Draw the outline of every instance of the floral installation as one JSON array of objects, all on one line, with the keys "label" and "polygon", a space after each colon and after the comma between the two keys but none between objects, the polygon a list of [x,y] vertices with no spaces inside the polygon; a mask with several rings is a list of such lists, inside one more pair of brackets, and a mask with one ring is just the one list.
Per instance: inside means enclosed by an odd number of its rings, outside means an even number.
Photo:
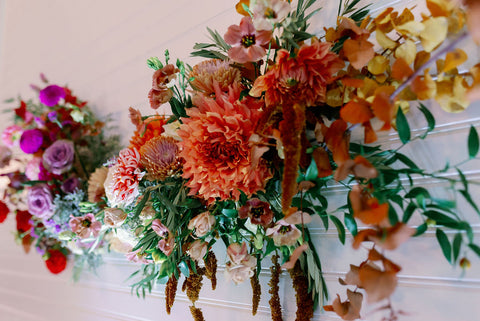
[{"label": "floral installation", "polygon": [[[62,272],[66,267],[68,261],[74,258],[75,276],[76,278],[86,262],[94,269],[100,262],[100,252],[97,240],[102,224],[91,212],[98,213],[103,206],[99,197],[90,198],[98,191],[91,191],[95,186],[95,179],[99,176],[95,170],[118,151],[119,140],[117,136],[105,137],[104,129],[105,123],[97,119],[85,101],[76,98],[69,88],[49,84],[45,76],[40,75],[45,85],[44,89],[31,85],[37,91],[39,102],[20,100],[19,107],[15,108],[14,124],[6,128],[2,134],[3,145],[1,147],[2,157],[1,176],[2,180],[0,208],[2,212],[0,222],[4,221],[9,213],[14,213],[17,224],[16,240],[23,245],[27,253],[32,245],[42,256],[49,271],[54,274]],[[88,178],[92,180],[87,190]],[[90,203],[86,204],[89,199],[97,203]]]},{"label": "floral installation", "polygon": [[[462,3],[443,0],[426,0],[426,11],[417,19],[413,9],[396,10],[389,7],[375,17],[369,15],[369,6],[357,8],[359,1],[340,1],[336,26],[324,27],[324,35],[309,34],[309,20],[318,11],[315,0],[300,1],[296,4],[280,0],[242,0],[235,7],[242,17],[222,34],[208,28],[212,43],[196,43],[192,55],[206,59],[192,67],[179,60],[172,62],[167,49],[164,61],[155,57],[148,59],[148,66],[155,70],[148,96],[152,110],[169,102],[173,116],[143,115],[137,110],[130,108],[131,121],[136,128],[129,147],[123,150],[110,168],[105,189],[109,206],[123,211],[121,223],[114,228],[136,240],[126,257],[144,265],[131,276],[135,279],[132,290],[139,296],[151,291],[155,283],[166,284],[166,310],[170,313],[179,281],[184,277],[182,288],[192,302],[191,310],[194,320],[203,320],[202,310],[195,305],[204,277],[211,280],[212,290],[215,286],[218,264],[227,278],[237,285],[249,281],[252,287],[252,314],[256,313],[261,290],[258,278],[263,261],[272,261],[270,288],[272,320],[281,320],[282,314],[278,292],[278,280],[282,269],[289,271],[297,296],[297,320],[309,320],[318,305],[348,321],[360,318],[364,296],[369,303],[381,302],[387,318],[395,320],[402,312],[393,308],[390,297],[395,290],[400,266],[388,258],[390,252],[411,238],[435,228],[438,243],[448,262],[467,268],[469,251],[480,256],[480,248],[473,238],[471,225],[460,217],[453,202],[439,198],[413,180],[414,176],[436,178],[450,183],[453,192],[464,198],[477,213],[478,208],[468,190],[469,182],[460,166],[477,158],[479,141],[476,129],[472,125],[467,139],[465,162],[436,170],[420,168],[399,149],[414,140],[424,140],[435,127],[435,117],[421,101],[433,99],[447,112],[462,112],[478,94],[478,64],[469,70],[460,69],[469,56],[460,48],[461,41],[479,31],[469,22],[479,7],[473,2]],[[308,228],[312,220],[338,231],[339,241],[345,245],[347,232],[353,236],[353,248],[367,248],[368,256],[359,266],[353,265],[341,284],[346,286],[346,297],[331,298],[322,275],[321,262]],[[322,195],[332,183],[342,184],[349,192],[343,206],[335,210],[329,209],[329,199]],[[397,132],[402,147],[396,149],[386,149],[376,145],[377,133],[390,130]],[[410,129],[408,117],[412,108],[418,108],[427,125],[424,132],[415,135]],[[446,228],[456,231],[454,238],[447,236]],[[224,243],[224,250],[215,243]]]},{"label": "floral installation", "polygon": [[[3,131],[2,165],[16,160],[8,148],[17,143],[24,153],[35,156],[23,163],[25,170],[9,173],[10,190],[0,205],[0,222],[14,203],[24,207],[16,209],[18,237],[26,245],[47,230],[50,239],[41,243],[52,271],[59,271],[65,263],[57,251],[82,249],[87,255],[102,246],[124,254],[128,260],[140,266],[131,276],[133,293],[144,297],[157,283],[165,284],[166,310],[170,314],[179,284],[192,303],[190,309],[194,320],[204,320],[202,311],[196,304],[205,276],[214,290],[219,270],[236,285],[250,281],[252,289],[252,314],[256,314],[262,290],[258,279],[261,269],[271,261],[270,303],[272,320],[282,320],[278,281],[283,270],[290,274],[296,294],[297,320],[310,320],[316,308],[339,315],[343,320],[361,319],[364,300],[385,313],[385,320],[396,320],[403,312],[395,308],[391,298],[396,288],[401,267],[388,257],[403,243],[433,229],[441,251],[450,264],[469,268],[469,255],[480,255],[471,224],[459,215],[456,202],[442,198],[419,184],[415,177],[433,178],[448,183],[452,193],[465,201],[473,212],[480,213],[468,187],[480,182],[469,180],[462,169],[464,163],[477,161],[480,145],[477,130],[471,125],[466,142],[465,161],[438,169],[422,168],[399,150],[413,141],[425,140],[435,128],[435,117],[421,101],[436,100],[432,107],[454,113],[464,111],[480,93],[479,63],[467,70],[468,56],[459,46],[469,36],[480,42],[480,29],[472,22],[480,11],[480,5],[473,1],[427,0],[425,10],[387,8],[373,17],[368,6],[358,8],[359,0],[339,2],[336,25],[325,26],[322,34],[310,34],[311,19],[319,10],[317,1],[242,0],[235,5],[240,18],[222,34],[208,28],[212,43],[197,43],[191,55],[205,59],[192,67],[179,60],[173,62],[167,49],[164,59],[153,57],[146,62],[154,71],[147,98],[154,111],[168,102],[173,115],[144,115],[132,107],[128,113],[135,129],[128,146],[111,159],[107,157],[90,167],[78,166],[81,135],[77,131],[90,130],[88,137],[99,137],[100,127],[88,121],[84,107],[66,88],[51,85],[41,90],[39,96],[47,111],[31,113],[24,102],[15,111],[19,122]],[[322,273],[322,263],[308,225],[313,221],[337,232],[341,244],[367,250],[367,257],[358,265],[351,264],[348,273],[339,281],[347,290],[332,299]],[[343,186],[348,193],[341,206],[335,209],[324,193],[333,183]],[[379,133],[388,131],[396,132],[401,146],[393,150],[376,144]],[[411,131],[409,117],[414,107],[427,124],[422,132]],[[67,136],[62,130],[66,116],[75,125]],[[350,233],[354,243],[346,245],[346,234]]]}]

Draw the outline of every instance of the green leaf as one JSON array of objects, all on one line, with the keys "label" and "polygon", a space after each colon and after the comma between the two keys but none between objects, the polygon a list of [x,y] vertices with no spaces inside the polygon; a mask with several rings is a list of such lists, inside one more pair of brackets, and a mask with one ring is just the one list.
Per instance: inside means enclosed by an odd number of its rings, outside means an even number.
[{"label": "green leaf", "polygon": [[437,229],[436,232],[436,236],[439,243],[441,247],[443,253],[446,259],[451,263],[452,263],[452,248],[447,236],[441,229]]},{"label": "green leaf", "polygon": [[342,223],[336,216],[330,215],[330,218],[335,225],[337,229],[340,242],[343,244],[345,244],[345,240],[346,236],[345,229]]},{"label": "green leaf", "polygon": [[416,187],[412,189],[405,195],[405,198],[415,198],[419,195],[423,195],[426,198],[430,198],[430,194],[429,193],[425,188],[421,187]]},{"label": "green leaf", "polygon": [[396,119],[396,124],[400,140],[404,144],[408,143],[410,141],[411,137],[410,127],[406,118],[401,108],[398,108]]},{"label": "green leaf", "polygon": [[448,216],[437,211],[432,210],[428,210],[421,213],[425,216],[433,220],[438,224],[448,226],[453,225],[457,225],[458,223],[456,220]]},{"label": "green leaf", "polygon": [[480,258],[480,247],[473,243],[471,243],[467,245],[471,248],[469,249],[473,250]]},{"label": "green leaf", "polygon": [[222,208],[222,214],[230,218],[236,218],[238,215],[238,211],[235,209],[228,209],[224,208],[223,210]]},{"label": "green leaf", "polygon": [[392,226],[398,223],[399,221],[398,215],[395,209],[392,204],[393,203],[388,202],[389,206],[388,215],[389,221]]},{"label": "green leaf", "polygon": [[419,110],[423,113],[427,121],[428,127],[427,131],[419,137],[422,139],[424,139],[428,134],[430,132],[434,130],[436,124],[435,123],[435,119],[434,117],[428,109],[422,104],[420,104]]},{"label": "green leaf", "polygon": [[460,251],[462,243],[462,237],[461,233],[457,233],[454,238],[452,243],[453,253],[453,262],[456,262],[458,258]]},{"label": "green leaf", "polygon": [[470,129],[468,139],[468,151],[470,159],[475,158],[478,153],[479,149],[479,137],[475,127],[471,126]]},{"label": "green leaf", "polygon": [[318,176],[318,169],[314,159],[312,158],[311,162],[306,171],[305,178],[306,180],[310,181],[314,181]]},{"label": "green leaf", "polygon": [[474,201],[471,196],[468,192],[469,191],[463,190],[459,190],[459,191],[464,197],[467,201],[477,213],[478,214],[480,215],[480,211],[478,207]]},{"label": "green leaf", "polygon": [[424,224],[419,225],[416,230],[417,230],[415,234],[414,235],[414,236],[418,236],[423,234],[427,231],[428,227],[427,223],[422,223]]},{"label": "green leaf", "polygon": [[353,216],[347,213],[344,213],[344,219],[345,225],[350,232],[353,236],[356,236],[358,232],[357,224]]},{"label": "green leaf", "polygon": [[407,224],[413,214],[417,207],[415,203],[414,202],[410,202],[405,210],[402,218],[402,222]]},{"label": "green leaf", "polygon": [[410,168],[414,169],[418,169],[419,167],[409,158],[403,154],[398,152],[396,154],[396,158],[400,161],[406,165]]},{"label": "green leaf", "polygon": [[182,273],[182,274],[186,276],[184,277],[189,277],[190,275],[190,271],[188,266],[186,262],[185,261],[181,261],[178,265],[178,267]]}]

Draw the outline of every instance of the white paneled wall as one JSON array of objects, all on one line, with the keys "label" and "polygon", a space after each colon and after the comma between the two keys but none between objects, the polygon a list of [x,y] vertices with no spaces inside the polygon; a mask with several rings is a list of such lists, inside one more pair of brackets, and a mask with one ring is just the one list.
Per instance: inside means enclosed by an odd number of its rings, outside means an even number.
[{"label": "white paneled wall", "polygon": [[[43,71],[53,83],[68,84],[78,96],[89,101],[99,115],[112,114],[126,141],[133,128],[128,122],[127,110],[131,105],[145,113],[150,112],[146,96],[150,87],[152,71],[146,67],[146,59],[151,56],[161,56],[168,47],[173,58],[180,58],[193,65],[197,60],[189,57],[193,43],[207,41],[206,26],[224,32],[229,25],[240,21],[234,10],[235,0],[138,0],[134,1],[124,0],[0,0],[0,101],[20,94],[27,99],[35,93],[28,88],[30,83],[40,83],[38,74]],[[119,256],[109,255],[97,275],[88,273],[75,285],[70,279],[70,270],[54,277],[47,271],[39,255],[32,253],[26,255],[13,241],[14,220],[11,216],[0,228],[0,321],[54,320],[190,320],[189,300],[179,291],[171,316],[165,316],[163,286],[159,286],[144,300],[130,295],[127,278],[136,268]],[[473,267],[463,277],[460,268],[448,265],[437,245],[434,230],[405,244],[391,256],[403,269],[393,304],[407,313],[401,320],[471,321],[480,320],[480,260],[472,259]],[[455,163],[467,154],[465,141],[470,124],[480,125],[480,114],[478,103],[462,114],[450,115],[432,105],[439,127],[428,141],[412,145],[403,152],[415,159],[419,165],[437,169],[443,167],[445,158]],[[203,309],[206,320],[269,320],[268,291],[269,271],[267,265],[260,276],[263,292],[257,317],[250,315],[251,293],[250,284],[235,286],[225,282],[220,270],[218,290],[212,292],[207,281],[197,304]],[[334,230],[324,231],[318,223],[312,230],[332,296],[346,291],[336,282],[348,269],[350,263],[358,264],[364,259],[365,253],[340,244]],[[290,278],[284,272],[281,282],[281,295],[286,319],[294,320],[295,308]],[[315,19],[312,28],[320,33],[324,25],[334,24],[337,1],[318,1],[324,9]],[[480,219],[466,206],[462,205],[462,215],[476,224],[474,229],[477,243],[480,239]],[[421,1],[384,1],[373,1],[372,10],[377,11],[388,5],[415,5]],[[345,198],[345,191],[334,185],[326,196],[331,200]],[[440,194],[445,193],[443,186],[437,181],[422,180],[422,184]],[[393,146],[400,144],[394,133],[380,136],[380,143]],[[315,320],[339,320],[335,317],[317,310]],[[421,129],[425,125],[421,117],[416,118],[411,116],[413,129]],[[480,177],[478,163],[468,168],[470,177]],[[381,320],[381,315],[366,311],[364,320]],[[469,55],[478,59],[478,50],[471,44],[466,44]],[[6,126],[9,116],[1,114],[0,131]],[[480,194],[478,189],[473,192],[477,200]],[[2,103],[1,109],[13,107]]]}]

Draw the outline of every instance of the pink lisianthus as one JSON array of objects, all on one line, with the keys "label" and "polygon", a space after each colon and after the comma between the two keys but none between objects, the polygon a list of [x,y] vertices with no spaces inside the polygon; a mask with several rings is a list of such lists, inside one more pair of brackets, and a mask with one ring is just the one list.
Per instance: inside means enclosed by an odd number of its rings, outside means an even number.
[{"label": "pink lisianthus", "polygon": [[71,216],[69,223],[72,232],[76,233],[80,238],[84,239],[89,237],[92,235],[96,238],[99,234],[100,230],[102,226],[101,222],[96,220],[94,214],[90,213],[82,217],[75,217]]},{"label": "pink lisianthus", "polygon": [[266,53],[266,49],[261,46],[266,46],[272,38],[272,32],[265,30],[256,30],[250,17],[243,17],[239,25],[231,25],[228,29],[224,36],[225,41],[233,47],[228,50],[228,56],[234,61],[239,63],[254,62],[259,60],[264,57]]}]

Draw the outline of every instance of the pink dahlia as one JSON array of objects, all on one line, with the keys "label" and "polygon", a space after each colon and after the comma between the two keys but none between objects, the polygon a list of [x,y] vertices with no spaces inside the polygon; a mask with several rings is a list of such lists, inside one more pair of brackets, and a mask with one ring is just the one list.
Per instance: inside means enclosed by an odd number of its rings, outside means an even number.
[{"label": "pink dahlia", "polygon": [[141,180],[145,173],[141,171],[139,163],[140,163],[140,155],[136,148],[126,148],[119,152],[119,156],[117,159],[117,163],[109,170],[112,171],[110,179],[106,178],[105,187],[106,191],[108,191],[107,196],[112,207],[121,206],[125,206],[132,203],[139,194],[138,187],[140,179]]},{"label": "pink dahlia", "polygon": [[243,17],[239,25],[231,25],[228,29],[224,36],[225,42],[233,46],[228,52],[228,56],[234,61],[239,63],[254,62],[259,60],[265,56],[267,50],[262,46],[266,46],[272,38],[272,32],[265,30],[256,30],[250,17]]},{"label": "pink dahlia", "polygon": [[187,110],[188,118],[182,118],[183,123],[178,131],[178,135],[182,138],[180,156],[184,157],[183,177],[188,180],[187,186],[191,188],[190,195],[199,194],[211,204],[218,198],[222,200],[231,198],[238,200],[242,191],[249,196],[263,188],[271,175],[264,161],[255,158],[252,149],[251,138],[254,133],[256,124],[260,118],[263,101],[247,97],[239,100],[241,89],[238,85],[233,85],[227,93],[217,91],[215,99],[199,95],[193,100],[196,107]]}]

